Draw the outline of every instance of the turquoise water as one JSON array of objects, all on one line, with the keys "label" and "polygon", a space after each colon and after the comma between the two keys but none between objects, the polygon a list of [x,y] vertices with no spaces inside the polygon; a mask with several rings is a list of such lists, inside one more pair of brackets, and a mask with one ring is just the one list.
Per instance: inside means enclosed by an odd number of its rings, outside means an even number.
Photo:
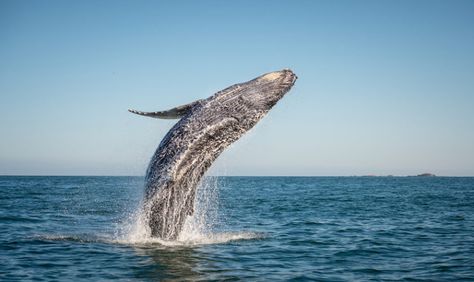
[{"label": "turquoise water", "polygon": [[136,219],[142,193],[142,179],[138,177],[0,177],[0,281],[44,280],[83,281],[113,280],[126,281],[239,280],[252,281],[295,280],[345,281],[422,280],[449,281],[474,280],[474,178],[416,177],[225,177],[208,180],[202,191],[196,218],[190,219],[186,233],[178,242],[163,242],[143,237]]}]

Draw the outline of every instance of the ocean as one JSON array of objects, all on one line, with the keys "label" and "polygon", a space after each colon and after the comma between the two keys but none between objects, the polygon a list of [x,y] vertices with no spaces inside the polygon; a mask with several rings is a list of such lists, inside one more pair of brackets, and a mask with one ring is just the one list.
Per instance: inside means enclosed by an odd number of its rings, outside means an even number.
[{"label": "ocean", "polygon": [[0,176],[0,281],[240,281],[391,281],[395,280],[418,281],[474,281],[474,178],[452,177],[208,177],[199,189],[195,215],[189,219],[178,241],[167,242],[147,237],[138,219],[143,191],[143,177],[86,177]]}]

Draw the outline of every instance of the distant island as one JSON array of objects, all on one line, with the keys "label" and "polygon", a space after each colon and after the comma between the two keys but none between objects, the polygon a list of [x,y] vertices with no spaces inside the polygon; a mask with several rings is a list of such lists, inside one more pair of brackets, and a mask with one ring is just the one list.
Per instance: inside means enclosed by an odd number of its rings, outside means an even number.
[{"label": "distant island", "polygon": [[[414,175],[407,175],[404,177],[436,177],[436,175],[432,173],[420,173],[422,174]],[[403,177],[405,176],[388,175],[380,175],[370,174],[368,175],[362,175],[359,177]]]},{"label": "distant island", "polygon": [[416,175],[418,177],[434,177],[437,175],[430,173],[424,173]]}]

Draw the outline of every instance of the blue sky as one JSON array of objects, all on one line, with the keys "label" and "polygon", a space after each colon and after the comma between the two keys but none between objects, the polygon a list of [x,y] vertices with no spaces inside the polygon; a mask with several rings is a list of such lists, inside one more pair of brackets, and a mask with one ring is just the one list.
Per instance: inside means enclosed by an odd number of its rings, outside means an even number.
[{"label": "blue sky", "polygon": [[293,89],[260,124],[220,156],[212,170],[212,174],[235,175],[410,175],[427,172],[443,175],[474,175],[474,1],[168,1],[4,1],[0,3],[0,174],[93,175],[142,175],[159,142],[174,122],[135,116],[127,112],[128,108],[150,111],[165,109],[208,96],[232,84],[248,80],[263,73],[289,67],[300,77]]}]

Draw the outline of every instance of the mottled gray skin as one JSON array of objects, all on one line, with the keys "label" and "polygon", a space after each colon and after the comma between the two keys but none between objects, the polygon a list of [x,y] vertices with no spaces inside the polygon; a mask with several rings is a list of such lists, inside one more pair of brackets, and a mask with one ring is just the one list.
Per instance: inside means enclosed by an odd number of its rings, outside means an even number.
[{"label": "mottled gray skin", "polygon": [[183,226],[186,216],[193,214],[193,210],[196,188],[203,175],[224,149],[237,140],[267,114],[270,109],[289,91],[297,78],[293,72],[286,70],[269,73],[244,83],[236,84],[225,89],[206,99],[197,101],[193,103],[164,112],[147,113],[135,111],[130,111],[142,115],[160,118],[181,118],[165,136],[156,151],[150,162],[146,175],[146,180],[144,210],[152,236],[167,240],[176,240]]}]

